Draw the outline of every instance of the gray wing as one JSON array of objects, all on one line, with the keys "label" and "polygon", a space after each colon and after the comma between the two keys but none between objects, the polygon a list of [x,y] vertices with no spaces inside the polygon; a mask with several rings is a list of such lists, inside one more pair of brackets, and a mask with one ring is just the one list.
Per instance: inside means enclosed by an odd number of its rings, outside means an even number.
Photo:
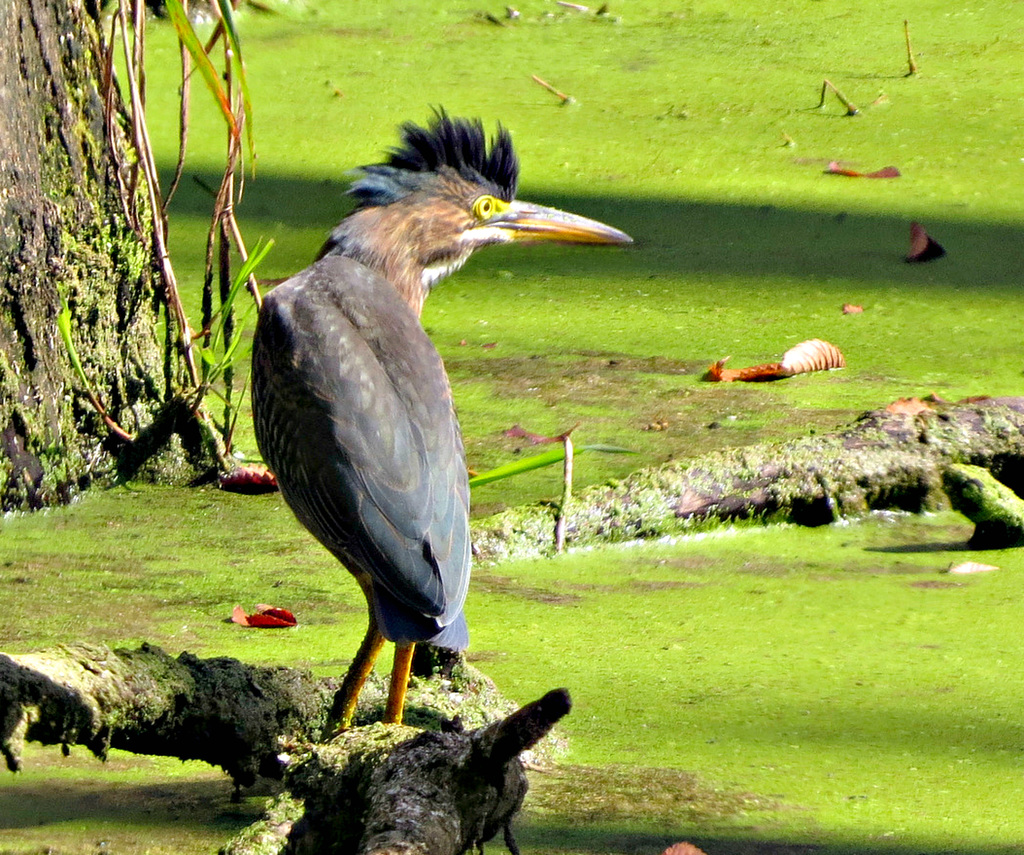
[{"label": "gray wing", "polygon": [[284,497],[301,522],[354,572],[370,574],[376,592],[387,593],[377,605],[385,635],[419,634],[425,637],[394,640],[426,640],[460,618],[469,576],[468,487],[462,441],[443,364],[416,317],[387,281],[351,259],[332,257],[323,259],[269,293],[260,312],[253,353],[253,407],[257,441],[265,460],[278,479]]}]

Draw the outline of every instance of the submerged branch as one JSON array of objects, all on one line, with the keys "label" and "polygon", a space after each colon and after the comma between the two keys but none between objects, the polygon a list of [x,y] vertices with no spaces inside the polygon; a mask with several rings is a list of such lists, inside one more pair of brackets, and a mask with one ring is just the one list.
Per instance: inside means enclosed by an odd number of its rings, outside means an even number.
[{"label": "submerged branch", "polygon": [[[566,548],[684,533],[709,524],[754,518],[814,526],[876,510],[922,511],[949,506],[942,475],[951,464],[965,462],[985,468],[1020,495],[1024,490],[1024,397],[990,399],[967,404],[943,405],[912,415],[872,410],[843,430],[780,444],[765,444],[708,454],[696,459],[637,472],[613,484],[592,487],[576,496],[565,529]],[[495,561],[546,554],[552,550],[553,510],[545,505],[508,510],[475,524],[473,533],[474,551],[479,560]]]}]

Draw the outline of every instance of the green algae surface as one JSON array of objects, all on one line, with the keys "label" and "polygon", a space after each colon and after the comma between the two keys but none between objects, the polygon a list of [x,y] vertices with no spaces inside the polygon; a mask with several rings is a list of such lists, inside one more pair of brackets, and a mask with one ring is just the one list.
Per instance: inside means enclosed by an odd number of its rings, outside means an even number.
[{"label": "green algae surface", "polygon": [[[449,367],[472,467],[483,471],[521,452],[502,432],[516,422],[537,433],[557,433],[579,422],[578,440],[632,447],[639,457],[586,455],[577,462],[578,483],[598,483],[634,468],[724,447],[830,429],[897,397],[1021,394],[1024,151],[1020,139],[1023,32],[1019,3],[872,2],[849,7],[814,1],[782,9],[766,2],[614,3],[603,17],[544,2],[519,3],[520,19],[506,21],[503,5],[307,1],[241,17],[260,161],[237,211],[251,247],[260,236],[277,242],[259,275],[285,277],[306,265],[346,206],[347,170],[380,159],[403,120],[425,121],[434,105],[510,127],[523,164],[520,196],[608,221],[637,239],[625,252],[562,248],[484,250],[428,300],[423,320]],[[953,513],[931,518],[885,518],[822,529],[753,529],[669,544],[478,568],[468,605],[475,661],[519,702],[565,684],[575,696],[566,769],[537,777],[518,833],[530,853],[651,853],[688,839],[709,853],[1015,853],[1024,843],[1020,798],[1019,553],[967,553],[971,526]],[[6,607],[0,649],[18,653],[72,639],[134,643],[340,672],[363,633],[364,606],[354,583],[291,519],[278,497],[244,498],[208,490],[122,489],[88,497],[73,508],[3,521],[0,585]],[[51,749],[32,752],[27,773],[0,778],[0,852],[210,852],[248,821],[251,810],[232,812],[228,781],[195,765],[117,755],[106,767],[77,750],[68,761]],[[222,162],[223,128],[196,84],[190,159],[172,210],[171,247],[192,316],[197,319],[209,196]],[[816,336],[841,348],[848,368],[769,384],[709,384],[700,379],[706,365],[727,355],[735,367],[777,360],[790,345]],[[149,110],[159,161],[169,173],[175,159],[177,54],[169,26],[150,27]],[[554,469],[475,491],[478,513],[561,494]],[[225,622],[233,606],[263,602],[291,607],[301,626],[282,632],[246,631]],[[931,264],[904,264],[911,220],[921,221],[949,253]],[[896,165],[900,179],[863,179],[824,174],[830,160],[861,172]],[[972,557],[1001,570],[957,578],[939,571]],[[832,97],[816,108],[825,77],[861,108],[854,118]],[[909,21],[920,73],[907,78],[902,21]],[[575,99],[567,106],[531,80],[534,73]],[[242,424],[239,450],[254,455],[251,431]]]},{"label": "green algae surface", "polygon": [[[926,517],[884,515],[824,528],[748,527],[668,542],[573,553],[558,558],[477,567],[466,609],[473,635],[470,657],[513,699],[524,703],[557,686],[570,688],[575,708],[562,727],[570,742],[564,768],[538,775],[519,826],[520,842],[534,852],[658,852],[676,839],[696,841],[711,855],[735,852],[977,852],[1018,852],[1023,829],[1016,790],[1022,734],[1017,718],[1021,693],[1018,576],[1024,569],[1020,550],[973,553],[965,547],[973,526],[950,512]],[[153,488],[91,495],[71,508],[7,520],[0,578],[8,619],[0,632],[0,650],[23,652],[71,638],[132,645],[144,639],[168,649],[309,667],[320,673],[339,673],[364,631],[361,597],[348,575],[297,526],[277,496],[252,499],[203,490]],[[255,807],[229,808],[230,781],[203,767],[119,754],[105,767],[77,747],[68,761],[55,748],[32,751],[27,774],[0,777],[0,851],[82,851],[117,830],[118,852],[165,851],[168,833],[179,851],[207,851],[247,822]],[[260,601],[291,607],[300,620],[293,631],[245,630],[226,621],[232,607]],[[967,577],[946,572],[949,566],[973,559],[1001,569]],[[66,806],[51,813],[33,796],[50,786]],[[206,793],[184,823],[181,801]]]},{"label": "green algae surface", "polygon": [[[937,2],[874,2],[847,9],[816,1],[783,11],[768,2],[624,4],[601,16],[534,0],[508,21],[502,5],[307,2],[282,4],[282,15],[244,15],[242,33],[255,109],[258,167],[237,210],[250,245],[261,237],[277,241],[259,275],[284,277],[309,264],[331,226],[349,209],[344,194],[352,167],[380,160],[403,121],[425,121],[436,106],[510,128],[522,161],[520,196],[603,219],[631,233],[637,244],[628,250],[509,247],[482,251],[431,295],[423,321],[449,365],[472,468],[483,472],[519,453],[521,443],[502,436],[517,421],[534,433],[557,434],[578,423],[577,440],[635,448],[640,459],[596,455],[579,463],[577,478],[588,483],[707,449],[832,427],[897,397],[934,393],[946,399],[1020,392],[1019,317],[1024,256],[1018,58],[1024,46],[1018,8],[1011,1],[954,9]],[[223,133],[207,93],[195,86],[191,157],[172,209],[171,248],[196,316],[210,200],[203,186],[217,186]],[[700,380],[709,363],[730,355],[733,367],[776,361],[791,346],[810,337],[831,341],[846,355],[846,370],[739,389]],[[160,161],[169,172],[176,148],[176,50],[168,27],[151,31],[150,114]],[[480,490],[475,501],[482,512],[558,493],[553,470]],[[949,252],[932,264],[905,264],[911,221],[920,221]],[[863,179],[824,174],[830,161],[863,171],[896,165],[898,179]],[[832,97],[817,107],[827,77],[861,108],[854,118]],[[920,72],[907,77],[903,20],[908,19]],[[538,75],[575,99],[566,106],[530,78]],[[243,420],[238,448],[253,455],[252,435]],[[863,307],[863,314],[843,315],[846,303]]]}]

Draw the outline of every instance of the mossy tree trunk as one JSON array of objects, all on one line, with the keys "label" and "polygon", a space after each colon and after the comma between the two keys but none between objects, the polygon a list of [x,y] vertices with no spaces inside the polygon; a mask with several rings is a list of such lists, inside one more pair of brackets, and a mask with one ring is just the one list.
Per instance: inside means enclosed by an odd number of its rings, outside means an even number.
[{"label": "mossy tree trunk", "polygon": [[2,0],[0,8],[0,214],[0,510],[38,507],[66,500],[94,480],[111,475],[124,446],[85,395],[56,322],[64,299],[72,314],[72,341],[90,382],[112,420],[133,435],[151,423],[169,395],[170,372],[165,370],[159,332],[159,303],[142,193],[125,189],[132,180],[126,171],[119,172],[115,154],[132,162],[117,122],[106,122],[98,26],[82,0]]}]

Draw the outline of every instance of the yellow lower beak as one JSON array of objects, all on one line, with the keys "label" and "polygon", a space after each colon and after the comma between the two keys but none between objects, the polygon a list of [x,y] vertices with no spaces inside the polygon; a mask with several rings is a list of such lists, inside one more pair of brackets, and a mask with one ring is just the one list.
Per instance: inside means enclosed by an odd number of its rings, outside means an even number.
[{"label": "yellow lower beak", "polygon": [[579,244],[608,245],[625,245],[634,242],[628,234],[598,221],[555,209],[513,200],[509,208],[487,221],[485,228],[499,228],[512,240],[518,242],[550,241]]}]

